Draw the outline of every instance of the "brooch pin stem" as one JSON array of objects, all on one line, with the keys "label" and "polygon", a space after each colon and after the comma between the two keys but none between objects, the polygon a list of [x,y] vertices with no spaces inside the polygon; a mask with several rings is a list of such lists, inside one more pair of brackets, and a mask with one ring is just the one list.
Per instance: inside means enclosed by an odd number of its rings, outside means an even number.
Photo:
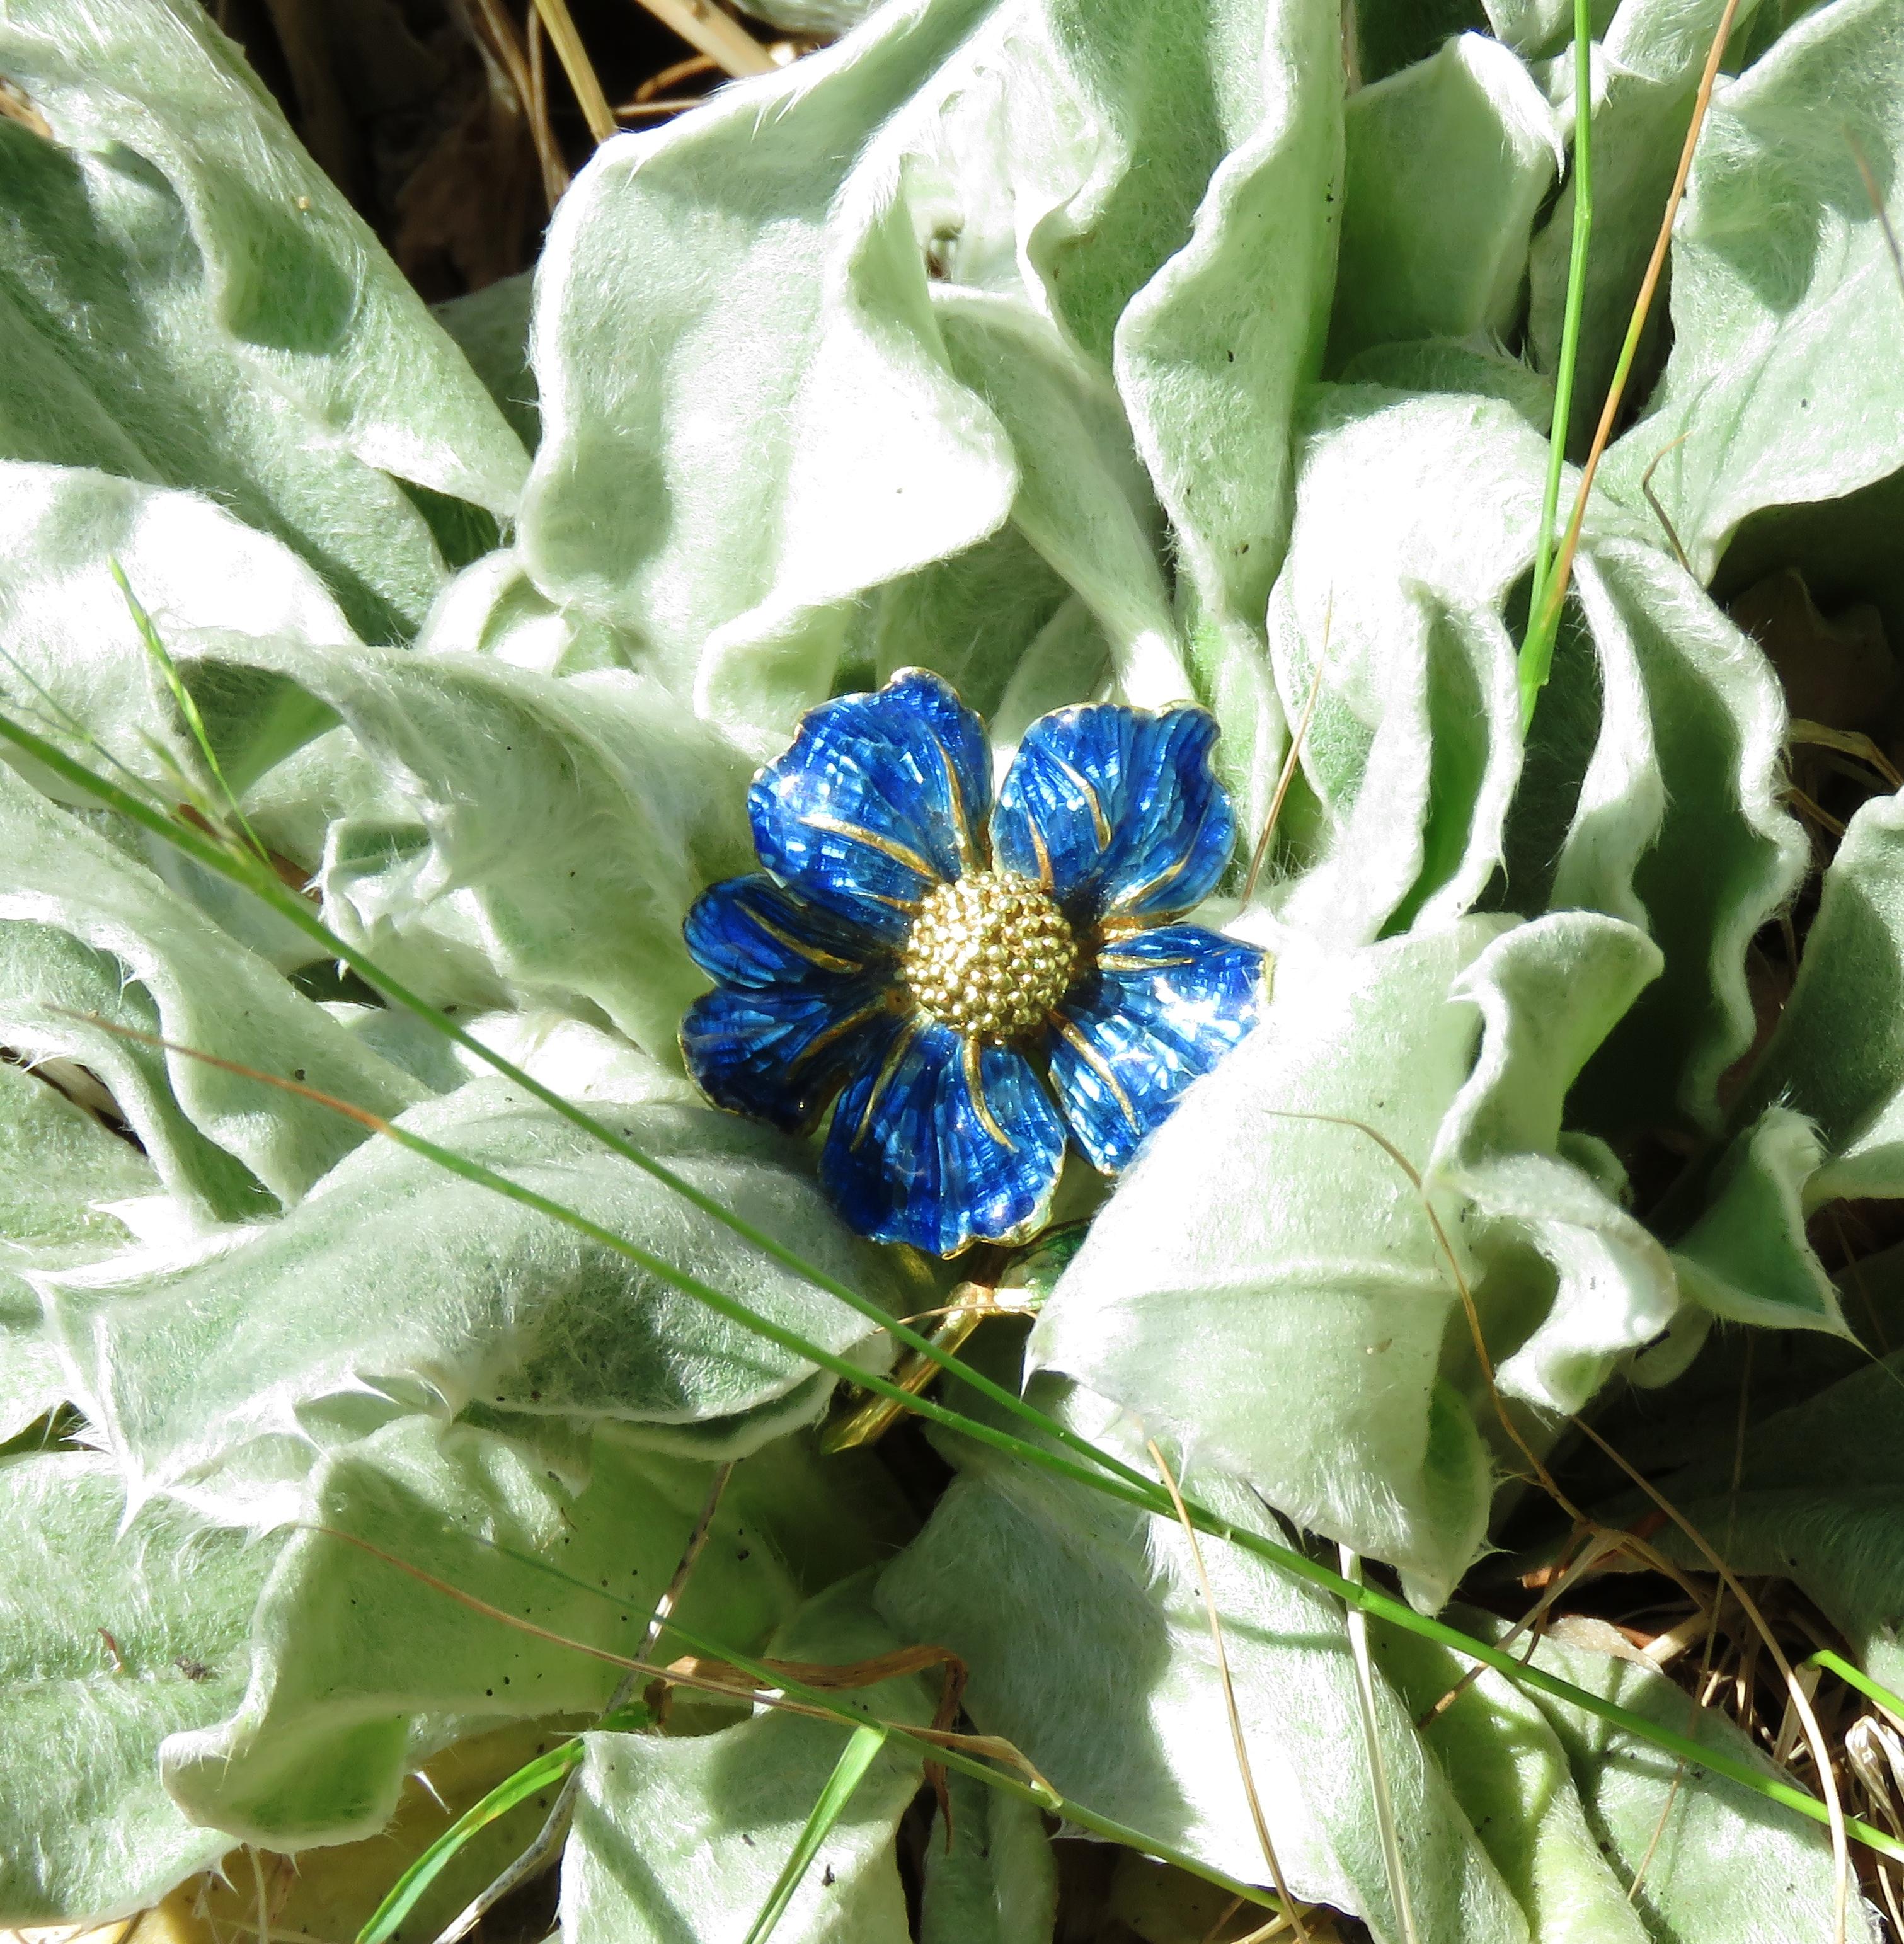
[{"label": "brooch pin stem", "polygon": [[[955,1354],[985,1321],[997,1317],[1035,1318],[1083,1241],[1089,1225],[1081,1222],[1063,1224],[1010,1256],[992,1272],[996,1280],[971,1279],[956,1285],[929,1340],[941,1354]],[[894,1399],[860,1391],[849,1394],[844,1408],[820,1433],[820,1449],[829,1454],[871,1445],[886,1435],[906,1407]],[[922,1395],[940,1373],[940,1364],[923,1352],[914,1352],[893,1374],[892,1381],[914,1396]]]}]

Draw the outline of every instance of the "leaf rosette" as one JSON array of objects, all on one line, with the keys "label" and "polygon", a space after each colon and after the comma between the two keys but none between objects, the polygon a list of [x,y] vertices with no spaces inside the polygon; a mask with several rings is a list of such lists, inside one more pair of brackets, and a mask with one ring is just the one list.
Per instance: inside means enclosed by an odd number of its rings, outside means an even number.
[{"label": "leaf rosette", "polygon": [[[1792,1940],[1832,1930],[1831,1853],[1759,1755],[1709,1709],[1683,1774],[1658,1752],[1686,1698],[1599,1633],[1543,1642],[1573,1703],[1489,1675],[1422,1726],[1460,1674],[1404,1608],[1359,1671],[1341,1603],[1283,1543],[1320,1540],[1391,1569],[1423,1612],[1441,1610],[1530,1504],[1564,1420],[1589,1408],[1643,1438],[1712,1522],[1730,1479],[1739,1564],[1800,1585],[1878,1678],[1896,1659],[1883,1470],[1830,1429],[1885,1423],[1812,1219],[1847,1197],[1894,1198],[1903,901],[1888,798],[1860,809],[1826,875],[1790,998],[1762,1041],[1752,942],[1789,909],[1810,861],[1782,798],[1786,711],[1773,660],[1712,598],[1834,531],[1840,579],[1895,602],[1869,536],[1904,463],[1904,371],[1884,331],[1904,55],[1881,0],[1765,7],[1741,27],[1691,171],[1675,245],[1669,345],[1589,503],[1549,681],[1524,716],[1516,641],[1539,546],[1581,114],[1603,173],[1570,371],[1597,404],[1718,18],[1639,0],[1603,22],[1604,92],[1570,94],[1565,10],[1493,4],[1426,35],[1419,9],[1358,8],[1351,88],[1334,0],[895,0],[785,70],[599,150],[557,211],[532,291],[534,409],[524,408],[521,286],[439,320],[400,275],[192,0],[13,0],[0,8],[0,1921],[125,1915],[248,1843],[315,1853],[425,1813],[406,1777],[599,1718],[717,1470],[736,1466],[663,1659],[715,1637],[777,1666],[875,1663],[896,1646],[942,1643],[962,1657],[979,1730],[1007,1737],[1060,1795],[953,1776],[954,1822],[983,1830],[924,1866],[920,1934],[1038,1944],[1053,1934],[1051,1846],[1037,1809],[1060,1800],[1251,1895],[1271,1879],[1225,1727],[1182,1529],[1151,1500],[1119,1502],[1046,1463],[1084,1448],[1149,1478],[1148,1441],[1168,1446],[1207,1529],[1238,1709],[1298,1895],[1360,1915],[1373,1936]],[[733,1693],[666,1730],[594,1727],[577,1760],[561,1923],[574,1936],[898,1938],[908,1923],[895,1835],[926,1770],[917,1676],[823,1724]],[[841,1374],[877,1386],[901,1337],[955,1297],[949,1254],[1088,1218],[1088,1235],[1020,1346],[1007,1325],[977,1340],[943,1449],[955,1469],[929,1509],[875,1456],[822,1458],[810,1436]],[[1673,1441],[1635,1385],[1664,1383],[1689,1438],[1714,1422],[1729,1332],[1776,1331],[1794,1391],[1741,1470]],[[1406,1903],[1355,1741],[1386,1751]],[[431,1891],[446,1923],[500,1853],[475,1844]],[[1626,1164],[1660,1143],[1690,1160],[1669,1194]]]}]

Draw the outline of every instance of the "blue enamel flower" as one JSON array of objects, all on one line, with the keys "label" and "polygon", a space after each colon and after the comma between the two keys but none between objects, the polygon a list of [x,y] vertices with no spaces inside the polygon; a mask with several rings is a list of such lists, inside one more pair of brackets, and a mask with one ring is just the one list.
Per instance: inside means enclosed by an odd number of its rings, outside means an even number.
[{"label": "blue enamel flower", "polygon": [[749,803],[761,872],[718,883],[697,901],[685,922],[688,949],[716,986],[688,1010],[681,1039],[689,1071],[713,1102],[797,1132],[811,1129],[838,1096],[821,1161],[822,1180],[847,1221],[866,1235],[950,1257],[975,1241],[1017,1241],[1045,1220],[1070,1134],[1100,1170],[1120,1170],[1188,1087],[1250,1030],[1258,1009],[1261,955],[1254,947],[1178,921],[1212,891],[1234,848],[1235,818],[1209,762],[1217,726],[1204,711],[1087,705],[1050,713],[1031,726],[993,802],[989,747],[980,720],[937,675],[907,669],[877,693],[838,697],[808,712],[789,751],[756,777]]}]

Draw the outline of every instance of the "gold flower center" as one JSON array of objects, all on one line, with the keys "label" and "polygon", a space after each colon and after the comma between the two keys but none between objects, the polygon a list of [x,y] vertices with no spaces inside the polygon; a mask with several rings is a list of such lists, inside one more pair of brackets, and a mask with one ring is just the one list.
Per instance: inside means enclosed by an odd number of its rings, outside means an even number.
[{"label": "gold flower center", "polygon": [[903,979],[925,1010],[957,1029],[996,1043],[1010,1041],[1040,1023],[1069,989],[1079,969],[1079,948],[1069,925],[1053,897],[1035,881],[1013,872],[977,872],[937,887],[927,896],[906,941],[900,966]]}]

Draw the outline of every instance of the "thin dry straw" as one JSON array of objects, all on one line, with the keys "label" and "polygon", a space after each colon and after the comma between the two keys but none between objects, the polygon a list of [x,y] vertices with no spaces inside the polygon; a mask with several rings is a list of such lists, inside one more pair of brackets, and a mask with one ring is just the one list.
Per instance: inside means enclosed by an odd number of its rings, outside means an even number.
[{"label": "thin dry straw", "polygon": [[592,137],[599,144],[617,132],[617,125],[565,0],[533,0],[533,4],[567,75]]},{"label": "thin dry straw", "polygon": [[271,1917],[266,1878],[260,1853],[254,1845],[247,1845],[247,1850],[253,1873],[257,1903],[257,1919],[260,1944],[271,1944],[272,1933]]},{"label": "thin dry straw", "polygon": [[1690,426],[1654,454],[1643,472],[1640,483],[1641,493],[1666,537],[1677,562],[1683,571],[1691,574],[1691,564],[1675,526],[1655,492],[1652,483],[1657,469],[1670,454],[1692,435]]},{"label": "thin dry straw", "polygon": [[1301,1907],[1289,1888],[1272,1841],[1256,1785],[1235,1691],[1219,1610],[1197,1533],[1185,1507],[1177,1478],[1156,1441],[1149,1441],[1146,1446],[1166,1485],[1188,1542],[1207,1619],[1239,1776],[1263,1856],[1276,1891],[1300,1944],[1309,1944],[1309,1936]]},{"label": "thin dry straw", "polygon": [[731,76],[740,77],[774,71],[777,65],[770,53],[741,26],[705,0],[635,0],[639,5]]},{"label": "thin dry straw", "polygon": [[1292,784],[1317,703],[1326,666],[1333,612],[1333,594],[1325,610],[1321,645],[1300,718],[1296,725],[1268,810],[1264,826],[1251,856],[1241,893],[1241,902],[1247,906],[1250,902],[1267,857],[1286,798]]},{"label": "thin dry straw", "polygon": [[1898,235],[1891,221],[1876,177],[1857,141],[1847,132],[1846,138],[1878,223],[1901,294],[1904,293],[1904,248],[1901,248]]},{"label": "thin dry straw", "polygon": [[[538,1833],[528,1846],[440,1931],[435,1944],[456,1944],[492,1907],[554,1862],[561,1852],[582,1780],[579,1768],[567,1776]],[[703,1551],[734,1467],[732,1460],[719,1466],[672,1577],[652,1611],[635,1658],[646,1659],[657,1644]],[[603,1710],[604,1719],[617,1712],[631,1698],[636,1676],[632,1669],[625,1674]]]},{"label": "thin dry straw", "polygon": [[551,211],[571,181],[570,175],[545,112],[537,112],[539,98],[546,96],[546,89],[540,88],[510,17],[499,0],[471,0],[479,38],[484,42],[485,65],[492,60],[521,109],[537,155],[546,202]]},{"label": "thin dry straw", "polygon": [[[915,1744],[926,1761],[935,1761],[1109,1839],[1177,1866],[1252,1903],[1263,1904],[1265,1893],[1060,1794],[1011,1746],[991,1737],[958,1735],[872,1718],[832,1698],[781,1667],[722,1646],[672,1621],[671,1628],[698,1656],[725,1664],[750,1677],[754,1687],[744,1693],[727,1683],[683,1669],[666,1668],[625,1656],[543,1628],[472,1595],[357,1535],[321,1526],[306,1529],[358,1548],[467,1607],[507,1626],[641,1675],[850,1727],[877,1724],[894,1738]],[[593,1598],[612,1598],[543,1561],[522,1561]],[[989,1765],[970,1749],[1018,1764],[1033,1779],[1025,1782]],[[507,1558],[522,1558],[497,1546]]]},{"label": "thin dry straw", "polygon": [[[1261,1110],[1273,1118],[1311,1121],[1348,1127],[1372,1140],[1398,1167],[1420,1198],[1424,1215],[1447,1266],[1464,1312],[1476,1360],[1495,1414],[1504,1432],[1525,1458],[1535,1480],[1577,1527],[1598,1530],[1598,1524],[1567,1496],[1515,1420],[1499,1390],[1492,1357],[1487,1344],[1472,1287],[1419,1170],[1395,1143],[1372,1124],[1352,1117],[1324,1113],[1267,1109]],[[1632,1533],[1622,1533],[1619,1543],[1666,1577],[1678,1577],[1673,1564]]]},{"label": "thin dry straw", "polygon": [[[1346,1618],[1355,1672],[1358,1703],[1386,1874],[1404,1944],[1416,1944],[1419,1936],[1401,1850],[1398,1822],[1379,1730],[1375,1678],[1366,1615],[1352,1607]],[[1359,1556],[1348,1546],[1340,1546],[1339,1557],[1345,1576],[1361,1584],[1362,1568]]]},{"label": "thin dry straw", "polygon": [[[1578,486],[1568,524],[1551,577],[1537,579],[1534,609],[1523,655],[1524,713],[1530,718],[1533,697],[1546,679],[1570,574],[1598,467],[1610,436],[1670,245],[1673,227],[1709,106],[1721,62],[1740,0],[1728,0],[1711,43],[1675,178]],[[1550,513],[1543,524],[1543,540],[1551,523]],[[1530,691],[1526,687],[1530,673],[1537,676]]]},{"label": "thin dry straw", "polygon": [[1718,1575],[1763,1639],[1786,1685],[1792,1705],[1803,1723],[1819,1775],[1832,1836],[1836,1873],[1835,1935],[1842,1944],[1847,1921],[1850,1869],[1845,1820],[1829,1748],[1813,1708],[1789,1661],[1756,1604],[1728,1564],[1678,1509],[1591,1426],[1577,1416],[1571,1421],[1678,1525]]},{"label": "thin dry straw", "polygon": [[[1751,1374],[1755,1338],[1746,1337],[1736,1415],[1733,1456],[1728,1497],[1727,1543],[1729,1549],[1735,1531],[1738,1496],[1743,1476],[1749,1420]],[[1721,1622],[1724,1587],[1715,1592],[1703,1615],[1703,1640],[1698,1669],[1687,1693],[1687,1726],[1690,1730],[1696,1721],[1699,1697],[1705,1689],[1717,1644]],[[1684,1762],[1676,1764],[1672,1783],[1651,1836],[1628,1885],[1629,1904],[1637,1904],[1646,1877],[1670,1823],[1686,1773]]]},{"label": "thin dry straw", "polygon": [[[1532,1632],[1524,1653],[1530,1656],[1540,1645],[1547,1613],[1558,1599],[1603,1559],[1625,1549],[1631,1535],[1597,1529],[1585,1535],[1588,1541],[1578,1555],[1558,1572],[1533,1606],[1500,1638],[1500,1645],[1510,1647],[1524,1633]],[[1472,1666],[1416,1719],[1416,1729],[1425,1730],[1477,1683],[1483,1669]]]},{"label": "thin dry straw", "polygon": [[[306,1086],[90,1016],[82,1016],[102,1030],[146,1041],[324,1104],[458,1174],[574,1229],[761,1336],[848,1381],[896,1399],[922,1416],[1032,1465],[1154,1515],[1169,1515],[1170,1496],[1144,1480],[1135,1487],[913,1393],[748,1310],[744,1305],[574,1211],[380,1116]],[[1765,1776],[1741,1760],[1667,1729],[1636,1713],[1367,1587],[1186,1497],[1182,1502],[1200,1530],[1218,1537],[1361,1610],[1502,1672],[1519,1684],[1577,1708],[1820,1822],[1832,1819],[1823,1804],[1796,1787]],[[1872,1848],[1904,1862],[1904,1844],[1866,1824],[1847,1821],[1846,1828]]]}]

